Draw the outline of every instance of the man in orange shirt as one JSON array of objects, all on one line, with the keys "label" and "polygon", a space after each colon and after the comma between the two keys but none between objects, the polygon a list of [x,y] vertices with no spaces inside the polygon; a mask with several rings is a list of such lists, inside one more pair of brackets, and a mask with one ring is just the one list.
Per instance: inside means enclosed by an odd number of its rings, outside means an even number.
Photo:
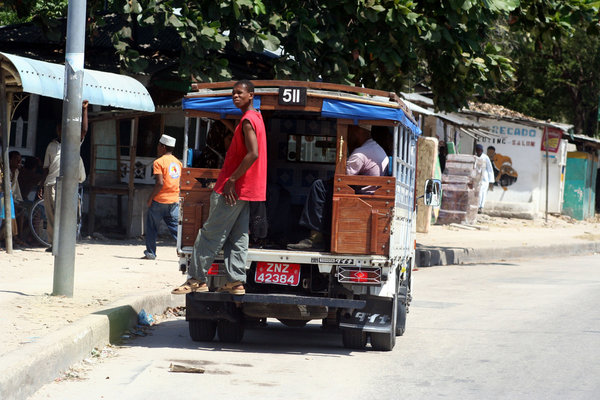
[{"label": "man in orange shirt", "polygon": [[162,135],[157,146],[157,151],[159,158],[153,162],[153,173],[155,176],[155,186],[147,201],[148,209],[146,221],[146,248],[143,258],[153,260],[156,258],[156,238],[160,221],[164,220],[172,236],[177,238],[177,230],[179,210],[179,190],[182,167],[182,163],[172,154],[177,139],[167,135]]}]

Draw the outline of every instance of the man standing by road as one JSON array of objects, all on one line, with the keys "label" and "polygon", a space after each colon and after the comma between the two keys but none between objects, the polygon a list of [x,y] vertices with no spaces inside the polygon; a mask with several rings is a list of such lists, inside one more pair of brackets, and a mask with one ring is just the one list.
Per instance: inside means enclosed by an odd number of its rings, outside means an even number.
[{"label": "man standing by road", "polygon": [[476,148],[476,153],[479,158],[483,159],[485,164],[482,173],[482,177],[480,185],[479,200],[479,207],[478,212],[481,213],[486,201],[487,193],[488,190],[493,190],[494,177],[494,173],[492,165],[490,160],[487,154],[483,153],[483,145],[477,143]]},{"label": "man standing by road", "polygon": [[155,186],[147,201],[148,208],[146,222],[146,248],[143,258],[153,260],[156,258],[156,239],[159,225],[161,220],[164,220],[172,236],[176,239],[179,211],[179,202],[180,180],[182,169],[182,163],[172,154],[176,143],[176,139],[170,136],[163,134],[159,140],[157,151],[159,158],[153,162],[153,173],[155,177]]},{"label": "man standing by road", "polygon": [[[38,192],[39,197],[44,199],[44,206],[47,219],[47,228],[48,238],[50,245],[45,252],[52,252],[53,231],[55,214],[56,180],[60,172],[61,137],[62,129],[62,124],[58,123],[56,129],[57,137],[48,144],[45,154],[43,166],[43,174],[42,181],[44,185]],[[82,104],[81,144],[84,141],[88,127],[88,116],[87,111],[88,105],[88,101],[84,100]],[[80,156],[79,167],[79,184],[86,180],[86,176],[85,169]]]},{"label": "man standing by road", "polygon": [[224,262],[228,283],[217,290],[237,294],[245,294],[244,284],[246,280],[246,262],[248,250],[249,208],[249,201],[266,201],[267,162],[266,133],[262,115],[253,107],[254,86],[249,80],[241,80],[234,85],[232,95],[233,104],[241,110],[243,115],[235,130],[231,144],[226,154],[224,163],[210,198],[210,209],[208,219],[198,234],[194,245],[188,280],[182,285],[173,290],[172,294],[183,294],[196,291],[205,292],[209,290],[206,281],[206,274],[216,255],[223,247],[224,255]]}]

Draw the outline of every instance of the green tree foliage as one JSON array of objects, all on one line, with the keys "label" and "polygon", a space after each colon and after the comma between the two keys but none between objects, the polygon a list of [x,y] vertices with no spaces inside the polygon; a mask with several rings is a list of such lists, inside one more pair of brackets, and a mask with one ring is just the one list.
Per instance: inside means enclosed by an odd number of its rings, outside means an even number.
[{"label": "green tree foliage", "polygon": [[[463,106],[472,95],[484,93],[514,78],[512,61],[499,44],[489,39],[490,28],[497,19],[509,20],[514,31],[526,32],[531,43],[546,43],[571,32],[574,22],[591,21],[593,13],[586,0],[325,0],[225,0],[217,1],[149,0],[110,0],[109,9],[124,16],[126,23],[112,38],[123,68],[137,73],[147,69],[149,54],[135,42],[135,30],[140,27],[152,27],[158,36],[166,28],[176,31],[182,40],[179,73],[183,78],[210,81],[229,79],[233,76],[225,55],[226,48],[243,55],[247,52],[277,51],[280,56],[273,61],[273,75],[283,79],[316,80],[361,85],[393,91],[407,90],[416,82],[422,82],[433,89],[435,105],[442,110],[452,110]],[[103,0],[88,1],[90,32],[102,25],[103,16],[96,11],[102,9]],[[59,0],[45,0],[44,3],[59,3]],[[43,0],[28,0],[36,5]],[[16,4],[25,0],[10,0]]]},{"label": "green tree foliage", "polygon": [[[131,0],[124,8],[130,22],[155,26],[160,30],[164,26],[170,26],[178,31],[184,43],[179,74],[205,81],[228,79],[231,74],[221,52],[227,44],[237,52],[272,50],[281,50],[281,55],[274,63],[275,77],[345,83],[396,91],[405,89],[411,80],[422,79],[432,88],[437,106],[442,109],[454,109],[464,104],[472,94],[512,76],[510,60],[498,53],[498,48],[485,43],[486,24],[500,13],[508,14],[518,3],[513,0],[433,0],[417,2],[410,0],[229,0],[218,2],[189,3],[173,0]],[[133,69],[143,69],[127,26],[114,37],[116,47],[124,64]]]},{"label": "green tree foliage", "polygon": [[545,1],[547,7],[540,9],[540,4],[534,4],[516,10],[518,17],[513,16],[507,23],[502,21],[497,24],[492,39],[514,63],[516,71],[514,80],[487,91],[485,97],[486,101],[500,104],[530,116],[573,124],[575,132],[591,135],[597,134],[598,100],[600,93],[600,38],[598,34],[597,13],[599,2],[579,1]]}]

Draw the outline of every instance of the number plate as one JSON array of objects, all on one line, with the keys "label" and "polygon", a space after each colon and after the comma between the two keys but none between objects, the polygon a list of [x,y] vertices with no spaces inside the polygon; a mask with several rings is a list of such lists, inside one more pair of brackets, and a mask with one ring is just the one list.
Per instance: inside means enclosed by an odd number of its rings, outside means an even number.
[{"label": "number plate", "polygon": [[300,283],[300,264],[277,263],[263,262],[258,262],[256,267],[255,280],[256,283],[273,284],[296,286]]},{"label": "number plate", "polygon": [[278,105],[291,105],[306,106],[307,88],[303,87],[279,87]]}]

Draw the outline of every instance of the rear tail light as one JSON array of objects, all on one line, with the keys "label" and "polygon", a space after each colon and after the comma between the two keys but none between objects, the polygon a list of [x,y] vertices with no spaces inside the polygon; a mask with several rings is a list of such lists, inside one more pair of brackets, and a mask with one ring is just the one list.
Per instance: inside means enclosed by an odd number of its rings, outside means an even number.
[{"label": "rear tail light", "polygon": [[219,264],[217,263],[213,263],[210,267],[208,271],[207,270],[207,275],[213,276],[217,276],[220,275],[219,270]]},{"label": "rear tail light", "polygon": [[382,280],[381,277],[381,268],[364,268],[356,266],[338,266],[338,281],[341,283],[350,283],[373,284],[380,284]]}]

